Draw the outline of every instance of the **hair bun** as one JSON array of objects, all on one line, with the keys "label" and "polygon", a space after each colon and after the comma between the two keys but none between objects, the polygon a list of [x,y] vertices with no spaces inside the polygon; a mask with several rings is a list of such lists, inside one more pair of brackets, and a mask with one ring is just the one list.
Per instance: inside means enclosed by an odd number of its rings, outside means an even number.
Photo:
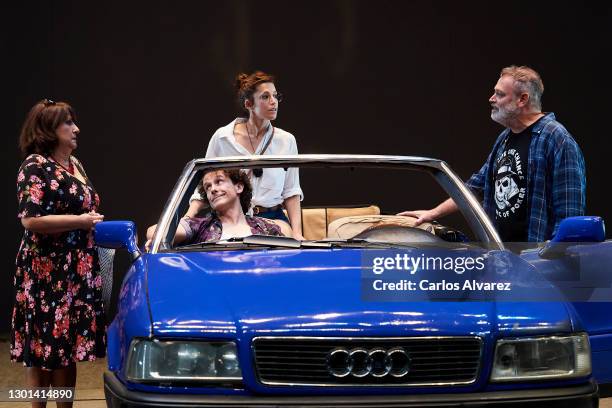
[{"label": "hair bun", "polygon": [[243,84],[248,80],[249,76],[249,75],[245,73],[241,73],[237,75],[235,82],[235,87],[237,90],[241,90],[243,88]]}]

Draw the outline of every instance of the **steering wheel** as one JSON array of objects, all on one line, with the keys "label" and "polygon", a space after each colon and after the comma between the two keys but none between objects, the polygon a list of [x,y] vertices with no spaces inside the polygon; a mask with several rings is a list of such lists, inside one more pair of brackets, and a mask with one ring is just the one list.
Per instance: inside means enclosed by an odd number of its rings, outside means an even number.
[{"label": "steering wheel", "polygon": [[390,225],[381,225],[366,230],[355,236],[356,239],[366,239],[377,242],[394,243],[438,243],[445,242],[443,239],[427,231],[414,227]]}]

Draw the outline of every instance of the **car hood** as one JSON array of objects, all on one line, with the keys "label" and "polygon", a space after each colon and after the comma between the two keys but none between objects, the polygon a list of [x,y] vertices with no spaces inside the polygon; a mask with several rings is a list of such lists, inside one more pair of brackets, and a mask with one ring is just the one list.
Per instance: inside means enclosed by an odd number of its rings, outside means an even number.
[{"label": "car hood", "polygon": [[263,335],[377,336],[482,335],[489,333],[520,334],[571,331],[571,324],[567,310],[563,303],[471,302],[438,302],[434,301],[404,302],[366,302],[361,299],[362,249],[347,249],[264,250],[169,253],[147,255],[147,278],[148,294],[154,334],[161,336],[222,338]]}]

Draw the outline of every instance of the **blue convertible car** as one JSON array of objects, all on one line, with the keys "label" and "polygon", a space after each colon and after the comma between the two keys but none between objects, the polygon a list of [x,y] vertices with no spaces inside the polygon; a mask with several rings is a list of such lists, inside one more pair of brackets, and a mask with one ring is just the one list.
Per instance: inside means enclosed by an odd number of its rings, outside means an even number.
[{"label": "blue convertible car", "polygon": [[[108,331],[108,369],[103,379],[108,407],[250,406],[371,407],[463,406],[598,407],[598,384],[612,382],[612,321],[608,301],[610,284],[600,272],[610,264],[612,243],[604,241],[603,221],[595,216],[564,220],[552,242],[516,249],[503,244],[480,204],[459,178],[443,161],[415,157],[334,155],[236,157],[188,162],[161,215],[149,252],[140,252],[134,223],[127,221],[107,221],[96,226],[96,243],[103,248],[126,248],[133,260],[120,289],[118,311]],[[305,193],[328,207],[303,208],[304,242],[284,237],[255,236],[221,242],[173,246],[173,236],[194,189],[206,168],[233,168],[281,171],[298,166]],[[459,206],[462,217],[459,227],[426,224],[415,228],[408,218],[383,215],[423,205],[423,191],[432,191],[428,205],[450,195]],[[334,201],[366,199],[370,206],[328,206]],[[327,191],[319,198],[313,190],[327,183]],[[408,174],[422,177],[437,187],[428,187]]]}]

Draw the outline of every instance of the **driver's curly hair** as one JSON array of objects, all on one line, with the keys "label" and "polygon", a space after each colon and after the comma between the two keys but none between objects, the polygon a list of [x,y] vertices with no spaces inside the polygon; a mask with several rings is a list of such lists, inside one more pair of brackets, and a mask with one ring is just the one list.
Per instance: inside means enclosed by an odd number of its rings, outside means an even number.
[{"label": "driver's curly hair", "polygon": [[204,202],[209,206],[210,206],[203,184],[203,180],[206,174],[213,172],[221,171],[228,177],[229,177],[234,185],[239,183],[243,185],[243,191],[239,194],[239,198],[242,209],[245,214],[250,209],[252,194],[252,186],[248,174],[240,169],[206,169],[204,172],[197,188]]}]

